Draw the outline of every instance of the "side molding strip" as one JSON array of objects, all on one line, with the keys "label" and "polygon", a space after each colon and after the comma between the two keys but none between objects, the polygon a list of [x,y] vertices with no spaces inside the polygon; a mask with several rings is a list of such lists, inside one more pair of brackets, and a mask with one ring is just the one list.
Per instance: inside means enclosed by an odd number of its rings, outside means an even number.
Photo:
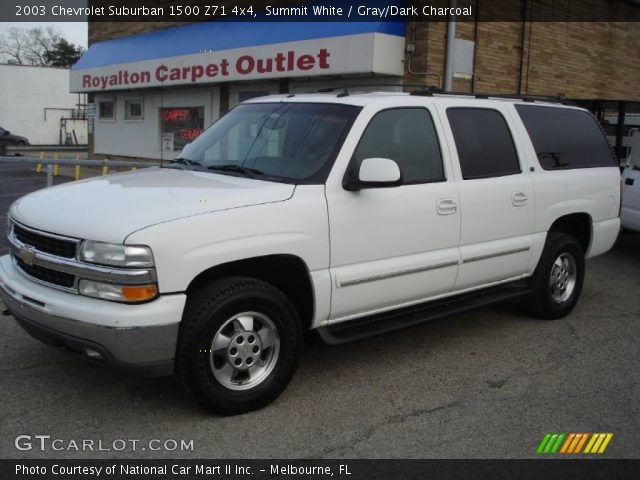
[{"label": "side molding strip", "polygon": [[[458,265],[458,261],[451,261],[430,266],[408,269],[386,274],[382,274],[359,278],[353,280],[343,281],[337,281],[337,287],[339,288],[357,285],[370,282],[388,279],[411,274],[434,270]],[[496,253],[477,256],[465,259],[460,263],[470,263],[503,256],[529,251],[532,248],[528,246]]]},{"label": "side molding strip", "polygon": [[497,253],[481,255],[464,259],[462,263],[470,263],[474,262],[493,258],[503,256],[524,252],[528,251],[532,248],[528,246],[527,247],[523,247],[515,249],[499,252]]},{"label": "side molding strip", "polygon": [[446,262],[429,266],[413,268],[386,274],[382,274],[359,278],[352,280],[337,282],[338,289],[339,288],[356,285],[369,282],[387,279],[411,274],[434,270],[458,265],[458,261],[449,261],[451,262]]}]

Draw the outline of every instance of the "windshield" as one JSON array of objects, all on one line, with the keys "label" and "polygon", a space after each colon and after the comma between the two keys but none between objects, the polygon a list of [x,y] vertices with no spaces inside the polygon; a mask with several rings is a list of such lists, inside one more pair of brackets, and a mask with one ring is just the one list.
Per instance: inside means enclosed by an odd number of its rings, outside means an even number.
[{"label": "windshield", "polygon": [[214,172],[295,183],[324,183],[336,154],[360,108],[347,105],[312,103],[257,103],[238,106],[215,123],[194,141],[186,146],[174,162],[188,168],[204,169]]}]

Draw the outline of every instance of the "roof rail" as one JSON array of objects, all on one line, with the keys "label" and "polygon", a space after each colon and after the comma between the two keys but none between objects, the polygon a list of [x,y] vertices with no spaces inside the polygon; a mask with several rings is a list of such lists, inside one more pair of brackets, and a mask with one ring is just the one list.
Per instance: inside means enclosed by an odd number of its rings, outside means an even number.
[{"label": "roof rail", "polygon": [[422,84],[402,83],[391,83],[387,84],[383,83],[350,83],[343,86],[322,88],[310,93],[336,93],[340,97],[347,96],[351,88],[366,87],[383,87],[418,88],[409,94],[413,96],[426,96],[443,95],[471,97],[479,99],[488,99],[492,98],[496,99],[519,100],[526,102],[539,102],[554,103],[577,106],[576,103],[568,99],[561,97],[530,95],[526,95],[495,93],[480,93],[466,92],[446,91],[436,86],[430,86],[426,87]]},{"label": "roof rail", "polygon": [[[350,90],[359,88],[382,87],[407,88],[407,87],[423,89],[425,88],[425,84],[413,83],[359,83],[355,82],[353,83],[348,83],[342,86],[322,88],[313,91],[305,92],[308,93],[337,93],[338,98],[350,95]],[[356,90],[352,93],[358,93]]]},{"label": "roof rail", "polygon": [[557,103],[567,105],[575,105],[575,103],[565,98],[559,97],[528,95],[506,94],[480,93],[445,91],[435,87],[430,87],[428,88],[411,92],[410,95],[415,96],[427,96],[442,95],[461,96],[472,97],[480,99],[487,99],[491,98],[502,99],[520,100],[526,102],[538,102]]}]

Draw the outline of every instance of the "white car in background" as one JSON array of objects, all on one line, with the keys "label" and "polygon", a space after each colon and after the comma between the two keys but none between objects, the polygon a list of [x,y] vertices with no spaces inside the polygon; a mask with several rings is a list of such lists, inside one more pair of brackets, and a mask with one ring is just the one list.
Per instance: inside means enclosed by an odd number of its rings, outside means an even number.
[{"label": "white car in background", "polygon": [[621,220],[623,228],[635,231],[640,232],[640,129],[634,129],[631,133],[631,150],[624,170],[622,174],[622,197]]}]

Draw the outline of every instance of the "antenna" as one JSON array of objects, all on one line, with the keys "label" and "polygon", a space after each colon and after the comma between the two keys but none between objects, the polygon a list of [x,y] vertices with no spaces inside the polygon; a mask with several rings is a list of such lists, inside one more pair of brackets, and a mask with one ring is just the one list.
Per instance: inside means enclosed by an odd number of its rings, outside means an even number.
[{"label": "antenna", "polygon": [[348,85],[348,80],[349,79],[345,78],[344,87],[344,91],[336,96],[338,97],[336,98],[342,98],[348,96],[349,96]]}]

